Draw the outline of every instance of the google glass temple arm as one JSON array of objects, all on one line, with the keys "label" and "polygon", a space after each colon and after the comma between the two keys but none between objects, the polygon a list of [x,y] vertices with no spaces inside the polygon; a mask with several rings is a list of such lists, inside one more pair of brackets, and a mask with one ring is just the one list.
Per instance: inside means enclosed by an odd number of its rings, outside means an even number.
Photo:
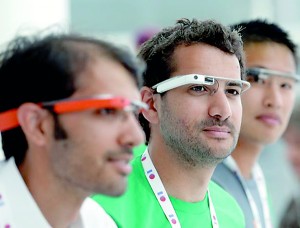
[{"label": "google glass temple arm", "polygon": [[178,87],[181,86],[189,84],[195,84],[212,85],[214,84],[214,80],[210,77],[205,76],[201,75],[193,74],[188,74],[190,75],[176,76],[161,82],[153,86],[152,89],[155,89],[158,93],[162,93],[167,91]]},{"label": "google glass temple arm", "polygon": [[[65,113],[82,111],[89,109],[123,109],[126,111],[140,111],[144,109],[148,109],[147,104],[139,101],[131,101],[127,99],[118,97],[114,97],[110,98],[100,99],[95,98],[87,99],[67,99],[49,102],[45,102],[38,104],[43,108],[49,109],[50,110],[57,114],[61,114]],[[5,131],[19,126],[17,115],[17,109],[11,109],[0,114],[0,131]]]},{"label": "google glass temple arm", "polygon": [[255,67],[257,68],[249,68],[246,70],[246,74],[254,76],[255,81],[258,81],[259,78],[265,78],[271,76],[277,76],[289,78],[294,79],[297,83],[300,79],[300,75],[296,74],[283,72],[282,71],[270,70],[270,69]]}]

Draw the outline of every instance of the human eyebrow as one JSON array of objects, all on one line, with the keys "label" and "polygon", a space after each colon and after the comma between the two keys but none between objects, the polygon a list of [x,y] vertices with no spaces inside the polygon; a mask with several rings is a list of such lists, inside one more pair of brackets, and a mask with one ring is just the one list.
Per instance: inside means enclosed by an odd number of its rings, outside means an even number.
[{"label": "human eyebrow", "polygon": [[242,88],[243,86],[241,81],[229,81],[225,84],[228,86],[234,86]]}]

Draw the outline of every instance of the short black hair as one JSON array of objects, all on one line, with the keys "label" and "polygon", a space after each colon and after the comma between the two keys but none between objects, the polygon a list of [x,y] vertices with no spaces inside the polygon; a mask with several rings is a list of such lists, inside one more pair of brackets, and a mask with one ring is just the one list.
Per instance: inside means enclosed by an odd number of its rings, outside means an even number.
[{"label": "short black hair", "polygon": [[278,25],[270,22],[265,19],[253,19],[255,20],[244,21],[236,24],[230,25],[232,30],[237,30],[241,35],[244,45],[251,43],[266,42],[273,42],[281,44],[286,46],[292,53],[294,57],[296,64],[297,62],[297,45],[293,42],[289,36],[288,32],[283,29]]},{"label": "short black hair", "polygon": [[[0,55],[0,112],[2,112],[15,108],[26,102],[32,102],[36,103],[63,99],[71,96],[76,90],[76,77],[85,70],[92,58],[103,57],[108,58],[122,65],[133,77],[138,87],[142,86],[142,76],[145,66],[142,61],[140,61],[130,52],[105,41],[83,36],[79,34],[49,34],[42,37],[38,35],[23,37],[18,37],[9,43],[8,48]],[[21,164],[24,159],[28,146],[26,139],[21,127],[2,132],[2,140],[3,148],[6,159],[14,157],[17,165]]]}]

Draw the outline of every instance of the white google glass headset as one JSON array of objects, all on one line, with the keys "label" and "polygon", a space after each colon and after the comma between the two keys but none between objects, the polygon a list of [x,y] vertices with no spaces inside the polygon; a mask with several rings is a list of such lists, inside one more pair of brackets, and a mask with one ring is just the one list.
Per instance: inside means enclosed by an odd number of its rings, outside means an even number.
[{"label": "white google glass headset", "polygon": [[185,75],[175,76],[161,82],[153,86],[152,89],[156,90],[157,93],[162,93],[178,87],[190,84],[200,85],[204,85],[212,88],[211,92],[212,91],[216,92],[219,86],[219,80],[225,81],[227,86],[233,86],[240,87],[241,89],[241,93],[245,91],[250,88],[250,83],[244,80],[228,78],[224,77],[219,77],[207,75],[193,74],[187,74],[189,75]]},{"label": "white google glass headset", "polygon": [[261,79],[266,79],[271,76],[276,76],[288,78],[293,79],[297,82],[300,80],[300,75],[295,74],[291,73],[283,72],[284,71],[279,71],[263,68],[257,67],[253,67],[255,68],[249,68],[246,70],[246,74],[249,79],[250,76],[252,80],[251,81],[257,82]]}]

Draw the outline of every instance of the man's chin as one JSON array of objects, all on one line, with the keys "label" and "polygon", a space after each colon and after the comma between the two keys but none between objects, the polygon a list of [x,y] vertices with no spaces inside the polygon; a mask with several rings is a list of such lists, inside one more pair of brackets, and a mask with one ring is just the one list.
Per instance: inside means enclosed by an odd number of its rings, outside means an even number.
[{"label": "man's chin", "polygon": [[120,179],[117,186],[115,185],[108,188],[104,190],[102,187],[102,189],[98,189],[98,194],[107,195],[113,197],[117,197],[123,195],[127,189],[128,185],[127,181],[127,177],[126,180],[122,181]]}]

